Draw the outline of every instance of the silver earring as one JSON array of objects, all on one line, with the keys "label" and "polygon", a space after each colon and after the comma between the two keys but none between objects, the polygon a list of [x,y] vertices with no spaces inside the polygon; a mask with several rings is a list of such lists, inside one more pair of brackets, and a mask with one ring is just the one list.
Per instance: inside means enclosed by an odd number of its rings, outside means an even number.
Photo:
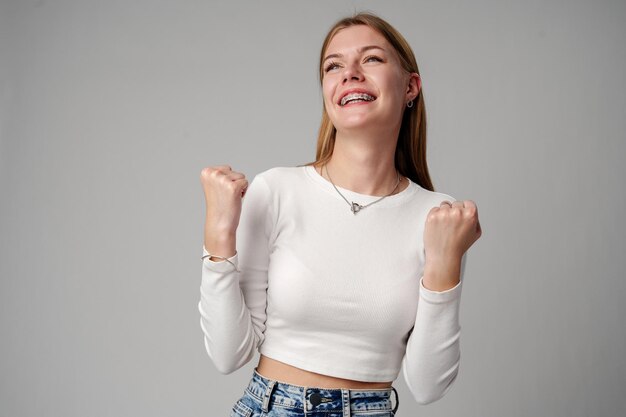
[{"label": "silver earring", "polygon": [[413,100],[412,100],[407,103],[407,107],[409,108],[413,107]]}]

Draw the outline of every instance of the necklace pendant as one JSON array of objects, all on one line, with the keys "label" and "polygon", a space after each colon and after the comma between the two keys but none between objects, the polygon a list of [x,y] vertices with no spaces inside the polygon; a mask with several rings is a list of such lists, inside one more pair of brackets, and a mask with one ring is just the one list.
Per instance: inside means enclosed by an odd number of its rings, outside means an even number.
[{"label": "necklace pendant", "polygon": [[351,209],[354,215],[355,215],[364,207],[359,204],[354,202],[352,202],[351,207]]}]

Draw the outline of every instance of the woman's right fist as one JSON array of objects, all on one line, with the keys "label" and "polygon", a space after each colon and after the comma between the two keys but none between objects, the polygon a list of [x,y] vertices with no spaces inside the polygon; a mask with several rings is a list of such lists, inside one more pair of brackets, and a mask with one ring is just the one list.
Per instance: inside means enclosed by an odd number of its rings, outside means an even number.
[{"label": "woman's right fist", "polygon": [[238,226],[242,204],[242,199],[248,187],[248,182],[244,174],[232,170],[229,165],[219,165],[221,166],[207,167],[202,169],[200,177],[205,196],[206,206],[206,226],[214,232],[234,234]]}]

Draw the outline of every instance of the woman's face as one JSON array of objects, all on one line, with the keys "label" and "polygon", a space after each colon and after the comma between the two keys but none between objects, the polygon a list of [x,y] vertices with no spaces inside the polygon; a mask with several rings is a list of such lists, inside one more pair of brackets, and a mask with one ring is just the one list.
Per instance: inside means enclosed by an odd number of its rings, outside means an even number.
[{"label": "woman's face", "polygon": [[380,33],[365,25],[357,25],[340,30],[332,39],[327,48],[322,66],[323,70],[322,86],[325,108],[337,131],[387,126],[391,129],[400,125],[406,103],[416,97],[419,90],[419,81],[417,74],[410,75],[401,66],[394,49]]}]

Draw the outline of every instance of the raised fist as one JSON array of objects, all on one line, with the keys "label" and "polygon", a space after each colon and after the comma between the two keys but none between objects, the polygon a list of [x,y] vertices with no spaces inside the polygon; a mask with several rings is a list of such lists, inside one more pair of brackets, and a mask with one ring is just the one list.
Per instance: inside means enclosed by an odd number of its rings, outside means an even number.
[{"label": "raised fist", "polygon": [[474,242],[481,236],[482,232],[478,217],[477,205],[472,200],[455,201],[456,202],[443,201],[439,207],[434,207],[428,212],[424,232],[424,242],[426,261],[431,262],[436,262],[454,260],[459,260]]},{"label": "raised fist", "polygon": [[235,171],[228,165],[219,165],[221,166],[207,167],[202,169],[200,177],[206,201],[206,227],[216,233],[234,234],[238,225],[241,212],[242,200],[246,192],[248,185],[248,181],[243,173]]}]

